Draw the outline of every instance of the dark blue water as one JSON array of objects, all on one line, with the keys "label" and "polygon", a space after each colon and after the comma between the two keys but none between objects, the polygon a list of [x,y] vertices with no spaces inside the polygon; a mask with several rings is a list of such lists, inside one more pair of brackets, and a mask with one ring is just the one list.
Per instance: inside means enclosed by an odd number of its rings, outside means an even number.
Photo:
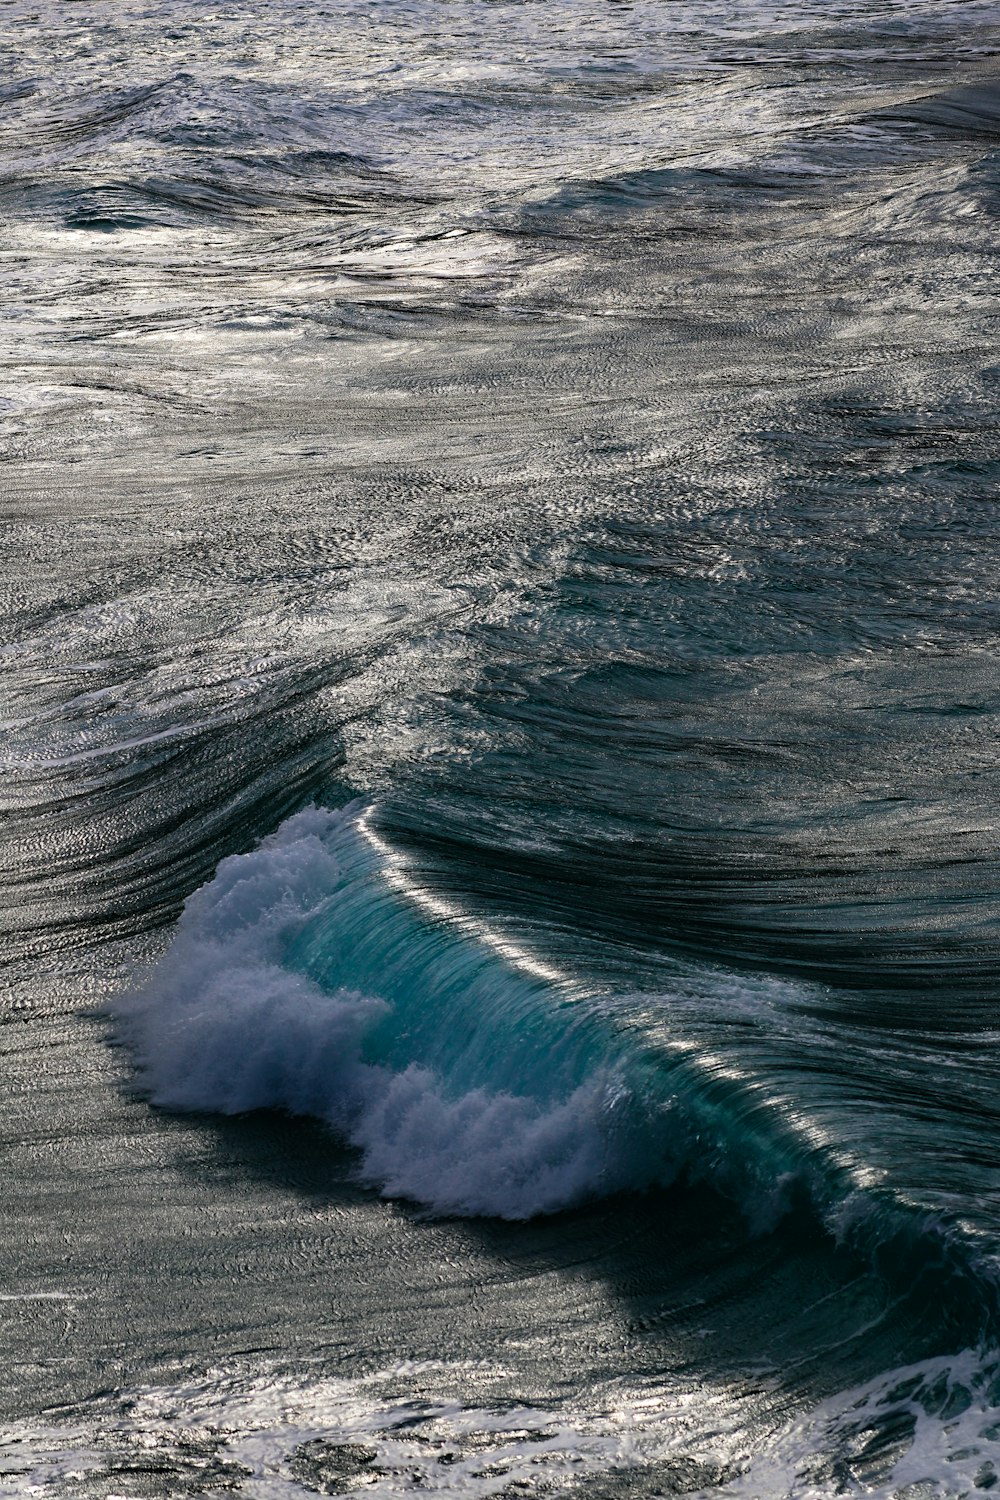
[{"label": "dark blue water", "polygon": [[24,5],[0,11],[0,179],[7,352],[0,395],[5,521],[3,618],[6,1168],[0,1319],[10,1360],[0,1494],[529,1494],[951,1497],[989,1491],[1000,1475],[997,779],[1000,22],[995,4],[443,3]]}]

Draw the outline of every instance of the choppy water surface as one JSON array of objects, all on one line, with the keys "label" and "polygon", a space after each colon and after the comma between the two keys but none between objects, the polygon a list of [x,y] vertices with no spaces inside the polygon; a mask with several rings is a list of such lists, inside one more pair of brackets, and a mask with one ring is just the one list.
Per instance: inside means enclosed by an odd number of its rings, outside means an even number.
[{"label": "choppy water surface", "polygon": [[0,1495],[520,1494],[948,1497],[988,1492],[1000,1477],[1000,1217],[998,792],[1000,15],[994,3],[466,3],[6,4],[0,7],[4,478],[2,836],[5,978],[0,1324],[5,1358]]}]

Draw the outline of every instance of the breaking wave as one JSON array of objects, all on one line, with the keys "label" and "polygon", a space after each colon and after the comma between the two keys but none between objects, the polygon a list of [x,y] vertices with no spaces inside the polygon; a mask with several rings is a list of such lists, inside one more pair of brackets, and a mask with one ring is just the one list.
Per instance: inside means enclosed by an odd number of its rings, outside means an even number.
[{"label": "breaking wave", "polygon": [[[337,811],[309,808],[291,817],[253,852],[223,860],[213,880],[189,898],[169,952],[144,983],[116,1007],[120,1034],[134,1052],[148,1096],[164,1108],[236,1114],[266,1108],[317,1117],[358,1150],[363,1181],[439,1214],[528,1219],[611,1193],[669,1184],[682,1175],[708,1182],[741,1203],[753,1231],[770,1229],[795,1202],[804,1203],[837,1238],[909,1285],[927,1275],[961,1299],[979,1329],[991,1318],[993,1276],[950,1226],[895,1199],[890,1189],[845,1165],[844,1153],[798,1111],[777,1108],[757,1079],[732,1065],[716,1067],[685,1026],[683,998],[659,997],[660,1011],[677,1018],[674,1033],[660,1029],[652,1040],[635,1022],[643,997],[611,998],[588,990],[421,888],[357,803]],[[779,981],[731,979],[727,1002],[757,1003]]]},{"label": "breaking wave", "polygon": [[592,1064],[592,1042],[575,1013],[544,1013],[550,982],[525,973],[441,923],[427,924],[378,875],[378,854],[360,833],[358,808],[337,813],[310,809],[291,818],[252,854],[223,860],[215,879],[189,899],[168,957],[146,986],[120,1007],[124,1033],[136,1052],[152,1100],[169,1108],[227,1113],[274,1107],[319,1117],[361,1151],[364,1180],[443,1213],[525,1218],[656,1177],[666,1164],[631,1151],[620,1066]]}]

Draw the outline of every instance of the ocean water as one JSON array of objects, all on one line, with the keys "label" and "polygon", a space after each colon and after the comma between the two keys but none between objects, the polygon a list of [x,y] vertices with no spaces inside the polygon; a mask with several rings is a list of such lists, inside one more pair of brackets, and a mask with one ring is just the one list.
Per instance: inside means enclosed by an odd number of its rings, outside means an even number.
[{"label": "ocean water", "polygon": [[1000,1486],[1000,526],[1000,8],[983,0],[365,0],[6,1],[0,8],[2,643],[0,647],[3,1088],[0,1092],[0,1497],[532,1496],[955,1499]]}]

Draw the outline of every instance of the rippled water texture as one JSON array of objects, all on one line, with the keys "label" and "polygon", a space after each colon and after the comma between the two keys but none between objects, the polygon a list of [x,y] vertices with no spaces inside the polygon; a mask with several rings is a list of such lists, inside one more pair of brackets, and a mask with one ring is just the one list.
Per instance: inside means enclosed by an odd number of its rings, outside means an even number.
[{"label": "rippled water texture", "polygon": [[0,4],[2,607],[3,922],[0,1495],[530,1494],[952,1497],[989,1491],[1000,1475],[1000,1217],[998,792],[1000,17],[995,3],[443,0],[221,5]]}]

